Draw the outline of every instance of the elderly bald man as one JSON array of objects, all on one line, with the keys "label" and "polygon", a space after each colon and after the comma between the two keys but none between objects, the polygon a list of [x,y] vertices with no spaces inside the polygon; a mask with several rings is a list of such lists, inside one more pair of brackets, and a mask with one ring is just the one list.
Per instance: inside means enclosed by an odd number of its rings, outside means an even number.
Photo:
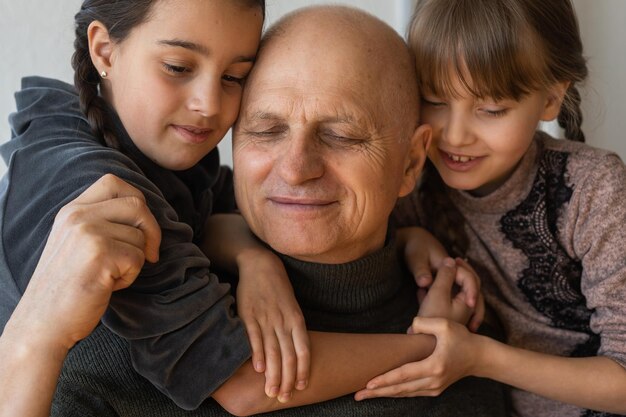
[{"label": "elderly bald man", "polygon": [[[191,415],[227,415],[220,405],[233,414],[246,415],[305,405],[280,411],[276,415],[420,415],[504,415],[501,386],[488,380],[461,381],[436,398],[379,399],[357,403],[349,394],[363,387],[370,378],[407,362],[419,360],[431,354],[435,341],[427,336],[403,334],[418,311],[415,282],[400,265],[387,221],[398,197],[409,193],[416,184],[430,139],[430,128],[418,125],[418,97],[412,59],[403,40],[385,23],[361,11],[341,6],[305,8],[282,19],[266,33],[256,64],[248,80],[233,141],[235,188],[239,207],[251,230],[282,257],[310,331],[312,361],[308,388],[272,399],[264,393],[265,376],[255,372],[249,361],[239,369],[228,370],[232,376]],[[127,349],[115,335],[101,327],[69,355],[53,407],[53,415],[71,415],[78,405],[82,415],[186,415],[156,389],[132,371]],[[442,267],[435,283],[448,289],[438,308],[444,316],[466,322],[468,313],[456,318],[449,307],[454,267]]]}]

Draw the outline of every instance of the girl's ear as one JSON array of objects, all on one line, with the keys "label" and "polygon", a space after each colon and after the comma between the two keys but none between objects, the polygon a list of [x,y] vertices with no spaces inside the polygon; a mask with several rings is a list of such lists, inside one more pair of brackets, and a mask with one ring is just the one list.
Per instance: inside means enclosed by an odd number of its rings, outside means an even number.
[{"label": "girl's ear", "polygon": [[111,40],[106,26],[99,21],[93,21],[89,26],[87,31],[89,50],[91,59],[94,66],[100,75],[101,73],[104,79],[110,72],[111,66],[111,57],[114,45]]},{"label": "girl's ear", "polygon": [[423,124],[416,129],[411,138],[411,142],[406,156],[402,182],[399,193],[399,197],[405,196],[412,192],[415,187],[420,176],[427,157],[427,153],[431,142],[432,134],[432,130],[429,125]]},{"label": "girl's ear", "polygon": [[562,82],[556,82],[553,86],[549,88],[545,104],[545,107],[541,117],[541,121],[551,121],[557,118],[560,112],[563,101],[568,89],[571,84],[571,81],[564,81]]}]

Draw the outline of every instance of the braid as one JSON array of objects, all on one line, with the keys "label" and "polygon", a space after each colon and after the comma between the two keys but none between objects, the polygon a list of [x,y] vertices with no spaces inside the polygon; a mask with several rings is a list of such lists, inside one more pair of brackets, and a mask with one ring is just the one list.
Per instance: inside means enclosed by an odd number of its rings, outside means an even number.
[{"label": "braid", "polygon": [[120,149],[119,141],[115,133],[106,103],[100,95],[98,90],[101,80],[99,75],[91,60],[88,47],[87,30],[79,22],[77,14],[76,37],[74,43],[75,50],[72,59],[72,66],[74,70],[74,84],[79,96],[80,108],[86,116],[91,127],[93,133],[99,141],[109,147],[116,149]]},{"label": "braid", "polygon": [[419,200],[425,216],[425,226],[442,244],[451,256],[458,257],[465,257],[469,247],[469,241],[464,228],[465,221],[463,217],[451,200],[446,191],[446,186],[431,161],[427,161],[425,166],[419,191]]},{"label": "braid", "polygon": [[558,117],[558,123],[565,131],[565,136],[566,138],[574,141],[585,142],[585,137],[581,128],[582,122],[581,97],[579,90],[573,83],[566,93],[562,107]]}]

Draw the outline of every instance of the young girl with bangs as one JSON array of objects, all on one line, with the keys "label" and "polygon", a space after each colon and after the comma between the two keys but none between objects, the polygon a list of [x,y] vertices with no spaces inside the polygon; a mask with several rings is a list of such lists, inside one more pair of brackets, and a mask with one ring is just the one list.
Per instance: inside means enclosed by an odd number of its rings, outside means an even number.
[{"label": "young girl with bangs", "polygon": [[[579,83],[586,79],[587,69],[574,8],[569,0],[420,0],[409,28],[409,43],[415,54],[422,101],[422,121],[432,126],[433,135],[428,165],[420,187],[400,204],[396,213],[400,225],[425,225],[454,256],[467,257],[482,278],[484,297],[505,329],[506,344],[467,331],[464,327],[438,319],[417,318],[411,332],[433,334],[437,339],[436,351],[425,361],[406,365],[374,379],[356,397],[436,395],[459,378],[469,375],[491,378],[510,385],[513,416],[609,416],[626,414],[626,233],[626,169],[617,154],[585,145],[581,124]],[[540,122],[557,119],[567,140],[558,140],[537,129]]]}]

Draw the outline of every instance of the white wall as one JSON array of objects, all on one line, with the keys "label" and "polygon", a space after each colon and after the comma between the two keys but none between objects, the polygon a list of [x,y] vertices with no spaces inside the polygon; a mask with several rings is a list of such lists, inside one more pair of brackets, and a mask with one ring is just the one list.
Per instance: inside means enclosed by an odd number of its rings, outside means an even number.
[{"label": "white wall", "polygon": [[583,91],[583,129],[587,137],[587,142],[596,146],[617,151],[626,162],[626,28],[626,0],[573,0],[579,16],[579,21],[590,72],[590,77]]},{"label": "white wall", "polygon": [[[0,143],[8,140],[10,136],[7,117],[14,109],[13,92],[19,88],[19,79],[25,75],[42,75],[58,78],[70,82],[72,78],[70,62],[73,38],[73,16],[80,6],[81,0],[0,0]],[[622,108],[626,95],[626,83],[624,79],[626,72],[626,29],[623,24],[626,20],[626,0],[574,0],[579,16],[584,41],[591,71],[591,78],[583,94],[586,101],[584,107],[585,122],[583,127],[587,134],[589,143],[617,151],[626,160],[626,140],[620,139],[626,130],[626,116]],[[267,0],[268,25],[285,13],[302,6],[325,3],[340,3],[360,7],[380,17],[403,34],[406,22],[409,18],[412,0],[351,0],[335,1],[313,0]],[[230,161],[230,144],[225,140],[220,146],[225,162]],[[4,164],[0,162],[0,176],[5,170]]]}]

